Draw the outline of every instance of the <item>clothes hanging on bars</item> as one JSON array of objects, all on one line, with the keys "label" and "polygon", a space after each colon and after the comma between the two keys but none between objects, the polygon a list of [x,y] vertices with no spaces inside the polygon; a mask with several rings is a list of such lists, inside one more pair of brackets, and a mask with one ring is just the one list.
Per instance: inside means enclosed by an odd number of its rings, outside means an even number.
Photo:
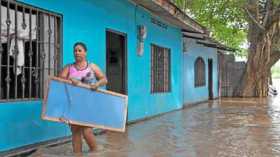
[{"label": "clothes hanging on bars", "polygon": [[[24,55],[24,41],[22,40],[17,40],[17,45],[18,53],[16,57],[17,58],[16,61],[17,68],[16,69],[16,75],[18,75],[22,73],[22,67],[23,67],[25,62]],[[16,50],[15,51],[16,47],[15,44],[16,40],[13,38],[11,41],[10,45],[9,54],[10,55],[14,57],[14,53]]]},{"label": "clothes hanging on bars", "polygon": [[[11,9],[9,11],[10,28],[9,29],[9,38],[10,44],[8,50],[9,57],[10,56],[15,57],[16,48],[15,45],[17,39],[17,48],[16,63],[15,63],[17,68],[16,72],[16,76],[17,75],[21,74],[22,70],[23,65],[24,67],[25,59],[25,49],[24,44],[25,46],[25,41],[28,41],[36,39],[36,19],[37,21],[36,15],[31,15],[31,27],[30,24],[30,14],[21,12],[17,12],[17,17],[15,17],[15,10]],[[3,6],[1,6],[1,31],[2,33],[1,38],[1,42],[3,43],[7,43],[8,41],[8,31],[7,18],[8,20],[7,8]],[[17,33],[15,30],[16,27],[15,22],[15,18],[17,18]],[[31,28],[31,37],[30,34],[30,26]]]}]

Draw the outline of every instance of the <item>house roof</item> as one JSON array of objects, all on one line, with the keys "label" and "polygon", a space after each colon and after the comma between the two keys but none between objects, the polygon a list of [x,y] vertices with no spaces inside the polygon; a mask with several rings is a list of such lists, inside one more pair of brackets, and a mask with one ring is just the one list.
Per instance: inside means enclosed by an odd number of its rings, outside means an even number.
[{"label": "house roof", "polygon": [[190,38],[195,39],[197,44],[201,44],[208,47],[216,48],[221,50],[230,51],[235,51],[235,49],[229,47],[217,41],[210,37],[209,36],[209,35],[202,33],[186,31],[186,30],[181,31],[183,32],[183,37],[188,38]]},{"label": "house roof", "polygon": [[207,32],[206,28],[201,25],[187,15],[174,4],[168,0],[130,0],[139,5],[143,7],[151,12],[156,15],[167,21],[183,29],[196,32],[205,33]]}]

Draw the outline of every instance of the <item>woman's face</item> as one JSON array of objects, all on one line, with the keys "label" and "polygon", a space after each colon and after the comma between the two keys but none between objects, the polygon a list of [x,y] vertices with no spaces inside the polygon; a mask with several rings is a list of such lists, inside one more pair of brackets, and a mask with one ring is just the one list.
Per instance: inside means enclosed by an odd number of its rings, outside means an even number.
[{"label": "woman's face", "polygon": [[74,54],[76,62],[78,61],[79,62],[85,60],[86,60],[86,52],[84,48],[80,45],[77,45],[74,49]]}]

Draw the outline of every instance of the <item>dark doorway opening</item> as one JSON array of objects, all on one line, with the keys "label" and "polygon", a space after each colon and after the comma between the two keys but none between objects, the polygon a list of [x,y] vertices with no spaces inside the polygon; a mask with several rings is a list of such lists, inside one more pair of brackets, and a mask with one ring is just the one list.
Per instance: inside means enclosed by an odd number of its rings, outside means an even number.
[{"label": "dark doorway opening", "polygon": [[107,89],[118,93],[127,94],[127,56],[127,43],[126,45],[127,39],[126,34],[119,32],[111,30],[107,30],[106,33],[106,75],[108,80]]},{"label": "dark doorway opening", "polygon": [[208,84],[209,96],[209,100],[212,100],[213,98],[213,61],[212,59],[208,59]]}]

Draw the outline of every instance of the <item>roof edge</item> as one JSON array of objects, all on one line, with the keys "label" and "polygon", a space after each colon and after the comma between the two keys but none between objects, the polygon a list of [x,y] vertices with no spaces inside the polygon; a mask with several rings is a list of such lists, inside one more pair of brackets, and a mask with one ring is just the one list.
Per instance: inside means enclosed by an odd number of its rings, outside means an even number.
[{"label": "roof edge", "polygon": [[206,33],[208,32],[206,28],[190,17],[184,12],[173,3],[169,0],[152,0],[153,2],[164,9],[170,14],[179,20],[186,25],[190,27],[194,30],[201,33]]}]

